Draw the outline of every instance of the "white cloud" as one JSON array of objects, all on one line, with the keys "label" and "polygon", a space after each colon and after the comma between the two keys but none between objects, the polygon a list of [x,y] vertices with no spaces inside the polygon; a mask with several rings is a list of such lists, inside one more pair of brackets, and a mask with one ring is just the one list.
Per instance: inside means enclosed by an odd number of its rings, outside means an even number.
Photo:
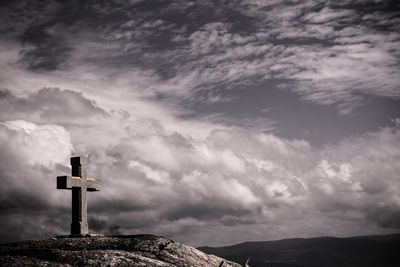
[{"label": "white cloud", "polygon": [[[386,128],[379,132],[353,138],[338,145],[319,149],[311,147],[305,141],[287,140],[271,135],[254,135],[248,132],[241,134],[231,131],[210,135],[204,145],[208,144],[207,150],[189,149],[182,149],[175,143],[165,143],[184,152],[185,157],[177,157],[180,168],[169,177],[182,177],[179,183],[173,182],[168,191],[178,203],[181,197],[198,206],[188,213],[182,205],[182,216],[177,215],[179,207],[174,206],[174,213],[177,218],[197,218],[201,212],[198,208],[207,209],[210,216],[214,216],[222,221],[230,215],[229,208],[244,209],[253,220],[270,225],[272,217],[277,222],[283,220],[298,221],[317,220],[318,216],[324,218],[324,226],[319,225],[331,233],[336,225],[347,225],[349,231],[354,231],[350,222],[355,211],[366,218],[372,212],[383,210],[388,206],[398,205],[394,203],[396,193],[383,184],[395,184],[397,169],[394,164],[383,163],[389,161],[394,163],[399,152],[393,149],[390,157],[376,159],[373,165],[387,176],[381,183],[374,180],[377,171],[365,167],[370,158],[376,155],[389,155],[386,150],[398,143],[398,127]],[[203,155],[216,155],[225,149],[239,155],[247,161],[245,173],[237,174],[236,170],[225,164],[210,165],[210,158]],[[349,210],[348,216],[344,214],[341,221],[330,219],[331,212]],[[373,229],[377,222],[366,220],[366,229],[360,229],[359,233]],[[213,209],[219,209],[222,202],[227,212],[220,211],[220,215],[215,215]],[[252,211],[269,208],[265,216]],[[295,213],[293,209],[300,209],[305,215]],[[220,203],[214,208],[207,203]],[[372,205],[378,198],[382,203]],[[379,147],[374,146],[375,142],[380,143]],[[347,230],[340,228],[343,234]],[[381,166],[386,166],[384,171]]]},{"label": "white cloud", "polygon": [[170,183],[169,177],[169,173],[155,169],[155,170],[148,166],[137,161],[130,161],[128,166],[132,168],[136,168],[145,173],[146,177],[151,180],[160,183]]},{"label": "white cloud", "polygon": [[304,19],[313,23],[325,23],[334,20],[336,21],[341,18],[346,17],[354,16],[354,12],[350,10],[339,10],[337,9],[333,10],[327,7],[324,7],[323,9],[318,12],[314,12],[306,14],[304,17]]},{"label": "white cloud", "polygon": [[[371,231],[380,232],[393,231],[393,216],[385,213],[400,209],[398,181],[399,170],[396,163],[400,153],[397,148],[400,141],[398,124],[384,128],[379,131],[345,140],[340,144],[317,148],[302,140],[289,140],[270,134],[261,134],[242,129],[213,130],[207,138],[194,138],[188,135],[183,136],[156,125],[140,132],[134,132],[142,126],[131,124],[131,136],[117,139],[116,144],[107,147],[94,143],[87,147],[90,158],[90,176],[101,179],[104,186],[100,193],[90,195],[89,201],[90,216],[107,222],[104,227],[117,224],[121,233],[150,231],[191,243],[200,232],[207,234],[224,224],[231,225],[224,231],[225,235],[235,228],[246,232],[247,239],[260,238],[258,231],[264,231],[262,239],[300,234],[294,224],[303,225],[303,236],[316,235],[319,230],[335,234],[362,234]],[[3,189],[3,203],[9,203],[14,197],[12,192],[25,192],[25,198],[35,199],[39,206],[48,205],[61,208],[69,205],[67,193],[55,190],[55,176],[68,173],[68,168],[60,169],[56,166],[67,166],[72,147],[68,132],[59,125],[40,125],[25,121],[2,122],[1,144],[4,157],[17,162],[16,167],[8,162],[1,165]],[[242,235],[231,234],[224,242],[229,243],[241,241]],[[182,231],[188,227],[198,228],[185,237]],[[355,232],[354,228],[362,219],[365,227]],[[182,221],[195,221],[190,227]],[[25,209],[26,204],[18,203],[20,209]],[[340,218],[333,215],[337,212],[342,212]],[[40,216],[46,216],[44,211],[39,211]],[[379,213],[379,220],[372,215]],[[315,223],[307,227],[311,220]],[[25,188],[33,191],[29,194]],[[271,229],[265,230],[267,224]]]},{"label": "white cloud", "polygon": [[27,163],[32,166],[38,164],[46,166],[50,164],[64,164],[66,159],[70,156],[72,149],[71,139],[69,134],[63,127],[56,125],[39,125],[23,120],[15,120],[13,121],[0,122],[3,127],[3,142],[3,146],[7,147],[6,149],[22,162]]},{"label": "white cloud", "polygon": [[56,191],[56,183],[55,176],[60,175],[66,175],[67,167],[72,150],[70,135],[66,129],[60,126],[52,124],[38,124],[21,120],[0,122],[0,169],[1,177],[0,198],[2,224],[0,235],[2,241],[11,240],[18,238],[39,238],[47,235],[65,231],[69,227],[61,224],[67,215],[63,209],[69,205],[67,196]]}]

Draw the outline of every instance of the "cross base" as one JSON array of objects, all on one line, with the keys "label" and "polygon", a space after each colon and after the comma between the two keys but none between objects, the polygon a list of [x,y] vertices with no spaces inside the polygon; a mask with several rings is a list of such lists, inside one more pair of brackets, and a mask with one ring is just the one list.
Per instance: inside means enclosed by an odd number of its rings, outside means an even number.
[{"label": "cross base", "polygon": [[71,235],[56,235],[55,238],[77,238],[88,237],[86,238],[95,237],[105,237],[103,236],[105,235],[101,234],[91,233],[93,234],[79,235],[81,234]]},{"label": "cross base", "polygon": [[83,236],[89,234],[88,228],[88,224],[87,223],[77,222],[73,222],[71,225],[71,235],[81,235]]}]

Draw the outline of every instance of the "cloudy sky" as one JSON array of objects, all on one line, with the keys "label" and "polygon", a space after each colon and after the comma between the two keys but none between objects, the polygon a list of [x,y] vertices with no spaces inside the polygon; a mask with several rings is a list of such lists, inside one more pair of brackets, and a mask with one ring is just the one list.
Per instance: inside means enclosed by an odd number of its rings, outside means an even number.
[{"label": "cloudy sky", "polygon": [[199,1],[122,1],[0,1],[0,242],[68,234],[70,227],[71,193],[56,189],[56,175],[70,175],[69,156],[83,155],[89,158],[89,176],[102,180],[103,191],[89,194],[89,226],[93,232],[108,234],[148,233],[161,235],[194,246],[207,245],[218,246],[245,241],[328,235],[343,236],[399,232],[400,224],[400,8],[398,1],[359,0],[335,1],[309,0],[303,1],[261,0]]}]

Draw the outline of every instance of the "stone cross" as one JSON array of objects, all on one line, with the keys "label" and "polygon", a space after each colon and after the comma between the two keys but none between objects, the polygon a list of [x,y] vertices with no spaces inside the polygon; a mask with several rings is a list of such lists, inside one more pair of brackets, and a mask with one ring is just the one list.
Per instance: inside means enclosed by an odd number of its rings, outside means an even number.
[{"label": "stone cross", "polygon": [[72,190],[72,212],[71,235],[88,235],[89,233],[88,229],[87,214],[87,196],[86,198],[87,191],[100,191],[100,182],[97,180],[91,178],[87,178],[87,173],[86,169],[87,165],[87,158],[81,157],[71,157],[72,176],[57,176],[57,189],[65,189]]}]

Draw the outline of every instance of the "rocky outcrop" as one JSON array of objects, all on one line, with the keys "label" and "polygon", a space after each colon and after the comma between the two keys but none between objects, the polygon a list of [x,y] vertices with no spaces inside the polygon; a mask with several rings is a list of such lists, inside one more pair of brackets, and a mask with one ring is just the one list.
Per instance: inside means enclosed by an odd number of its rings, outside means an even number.
[{"label": "rocky outcrop", "polygon": [[133,236],[93,237],[64,237],[41,240],[25,241],[0,245],[0,266],[208,266],[239,267],[239,264],[225,260],[216,256],[206,254],[192,247],[157,236],[149,235],[137,235]]}]

